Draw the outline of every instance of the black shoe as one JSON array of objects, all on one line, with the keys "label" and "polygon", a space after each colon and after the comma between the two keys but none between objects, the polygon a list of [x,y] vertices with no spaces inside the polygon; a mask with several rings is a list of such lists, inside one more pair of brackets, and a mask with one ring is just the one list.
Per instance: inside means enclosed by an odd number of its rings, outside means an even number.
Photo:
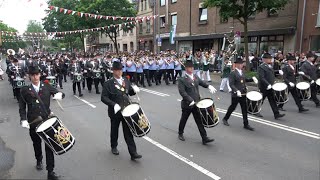
[{"label": "black shoe", "polygon": [[249,131],[254,131],[254,127],[253,129],[250,125],[246,125],[245,127],[244,125],[244,129],[251,130]]},{"label": "black shoe", "polygon": [[63,87],[62,87],[59,89],[63,89]]},{"label": "black shoe", "polygon": [[43,166],[42,161],[37,161],[36,168],[38,170],[43,170]]},{"label": "black shoe", "polygon": [[96,91],[96,94],[100,94],[99,90],[97,93]]},{"label": "black shoe", "polygon": [[119,155],[119,152],[117,148],[112,148],[111,151],[114,155]]},{"label": "black shoe", "polygon": [[299,113],[305,112],[310,110],[309,109],[301,108],[300,110],[299,108]]},{"label": "black shoe", "polygon": [[74,95],[76,95],[75,91],[73,94]]},{"label": "black shoe", "polygon": [[152,84],[147,84],[150,86],[152,86]]},{"label": "black shoe", "polygon": [[220,90],[220,92],[225,92],[222,90]]},{"label": "black shoe", "polygon": [[223,124],[226,126],[230,126],[226,119],[223,119]]},{"label": "black shoe", "polygon": [[178,137],[181,141],[185,141],[185,139],[183,135],[184,134],[179,134]]},{"label": "black shoe", "polygon": [[281,108],[277,108],[281,111],[286,111],[285,108],[284,110],[282,106]]},{"label": "black shoe", "polygon": [[89,93],[91,93],[91,90],[89,90]]},{"label": "black shoe", "polygon": [[205,137],[202,141],[203,145],[207,145],[206,144],[214,141],[214,139],[211,139],[207,137]]},{"label": "black shoe", "polygon": [[147,86],[143,85],[144,88]]},{"label": "black shoe", "polygon": [[139,159],[142,158],[142,155],[139,155],[138,153],[135,153],[131,154],[131,160]]},{"label": "black shoe", "polygon": [[79,94],[79,97],[82,97],[83,95],[84,94]]},{"label": "black shoe", "polygon": [[317,106],[315,107],[320,107],[320,103],[319,103],[315,105]]},{"label": "black shoe", "polygon": [[56,173],[52,171],[48,172],[48,174],[47,179],[50,180],[57,180],[61,177],[57,175],[56,174]]},{"label": "black shoe", "polygon": [[260,113],[258,113],[256,114],[254,115],[258,117],[263,117]]},{"label": "black shoe", "polygon": [[275,119],[278,119],[285,116],[285,114],[277,114],[276,116],[275,114]]}]

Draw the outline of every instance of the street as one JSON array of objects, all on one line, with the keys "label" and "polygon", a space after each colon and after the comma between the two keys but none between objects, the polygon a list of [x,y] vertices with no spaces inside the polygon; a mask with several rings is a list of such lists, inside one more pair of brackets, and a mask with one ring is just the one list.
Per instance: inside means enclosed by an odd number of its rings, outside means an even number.
[{"label": "street", "polygon": [[[100,95],[90,94],[85,90],[82,98],[73,96],[69,80],[62,91],[67,95],[61,103],[65,111],[61,110],[55,101],[51,100],[51,109],[59,117],[72,133],[76,139],[75,145],[70,151],[63,155],[55,157],[55,171],[65,179],[117,179],[126,180],[198,179],[249,180],[314,180],[319,179],[319,142],[320,112],[311,101],[302,103],[311,110],[305,114],[298,113],[298,109],[289,94],[290,101],[284,106],[286,116],[280,120],[275,120],[267,99],[263,105],[261,114],[265,117],[259,118],[249,115],[249,124],[256,129],[252,132],[243,129],[241,110],[239,104],[229,121],[230,127],[225,126],[221,123],[214,128],[206,129],[209,137],[215,138],[214,142],[207,145],[202,145],[200,135],[192,116],[190,116],[185,129],[186,142],[179,141],[177,131],[181,113],[180,103],[181,97],[178,92],[177,85],[164,85],[141,88],[138,101],[137,96],[132,96],[132,101],[139,102],[151,124],[151,132],[143,138],[135,138],[138,151],[144,158],[136,161],[131,161],[123,136],[121,126],[119,132],[119,156],[113,155],[110,150],[110,120],[107,113],[107,106],[100,101]],[[7,80],[0,81],[0,167],[0,178],[19,179],[46,179],[46,171],[36,171],[34,154],[28,130],[21,127],[19,123],[18,104],[12,95],[12,90]],[[221,92],[211,95],[208,90],[200,87],[200,95],[213,98],[221,121],[232,99],[230,94]],[[214,79],[213,86],[218,89],[220,79]]]}]

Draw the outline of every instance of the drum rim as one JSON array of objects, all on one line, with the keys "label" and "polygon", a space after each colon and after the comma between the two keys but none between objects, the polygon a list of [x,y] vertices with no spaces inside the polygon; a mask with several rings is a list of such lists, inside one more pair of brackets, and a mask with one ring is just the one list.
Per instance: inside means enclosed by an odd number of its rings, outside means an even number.
[{"label": "drum rim", "polygon": [[129,117],[133,115],[133,114],[129,116],[124,116],[123,113],[123,112],[128,106],[133,105],[138,105],[139,107],[138,111],[137,111],[138,113],[139,109],[142,109],[139,103],[133,102],[123,108],[123,110],[121,110],[121,112],[122,116],[126,117]]},{"label": "drum rim", "polygon": [[[263,99],[263,96],[261,92],[257,91],[251,91],[246,94],[246,98],[252,101],[259,101]],[[255,95],[259,94],[261,98],[258,100],[254,100],[250,99],[250,96],[248,97],[249,94],[252,94],[253,93],[257,94]]]},{"label": "drum rim", "polygon": [[316,81],[316,83],[319,87],[320,85],[320,79],[319,77]]},{"label": "drum rim", "polygon": [[215,106],[214,102],[212,98],[203,98],[201,99],[196,103],[196,107],[200,109],[205,109],[203,108],[198,107],[198,103],[204,100],[211,100],[212,101],[212,105],[211,105],[205,108],[207,108],[211,106],[215,107]]},{"label": "drum rim", "polygon": [[49,129],[47,127],[46,129],[42,131],[38,131],[38,130],[42,124],[43,124],[49,120],[55,118],[56,118],[55,122],[53,123],[49,126],[49,127],[55,124],[56,121],[57,122],[58,121],[58,117],[54,116],[55,117],[52,117],[48,119],[47,120],[42,122],[37,126],[35,130],[37,134],[38,133],[45,132]]},{"label": "drum rim", "polygon": [[[288,85],[283,82],[278,82],[272,85],[272,89],[276,91],[283,91],[287,89],[288,87]],[[281,87],[278,85],[283,85],[285,86],[281,89],[277,89],[274,87]]]},{"label": "drum rim", "polygon": [[[296,84],[297,89],[302,90],[306,90],[310,88],[310,84],[307,82],[300,82]],[[308,86],[308,87],[303,89],[299,88],[301,84],[309,85]]]}]

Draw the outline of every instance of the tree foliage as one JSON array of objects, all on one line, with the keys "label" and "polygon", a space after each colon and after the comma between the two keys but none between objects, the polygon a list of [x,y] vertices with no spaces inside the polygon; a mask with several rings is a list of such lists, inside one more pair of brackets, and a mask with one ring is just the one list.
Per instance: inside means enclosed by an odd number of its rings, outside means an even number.
[{"label": "tree foliage", "polygon": [[[16,51],[20,48],[25,48],[26,46],[25,42],[17,40],[15,37],[16,36],[11,36],[4,34],[0,34],[1,35],[2,45],[1,47],[6,51],[8,49],[14,49]],[[17,32],[17,30],[11,27],[4,23],[0,22],[0,31],[15,32]],[[16,42],[2,42],[5,40],[11,40]]]},{"label": "tree foliage", "polygon": [[[291,0],[204,0],[203,6],[206,7],[215,7],[219,8],[219,13],[220,17],[224,19],[233,18],[239,21],[244,27],[244,32],[245,50],[246,60],[247,64],[249,64],[248,53],[248,35],[247,37],[248,29],[248,25],[247,27],[248,20],[251,16],[257,13],[261,12],[265,10],[273,12],[275,12],[284,8],[284,6]],[[247,71],[249,67],[250,66],[247,66]]]}]

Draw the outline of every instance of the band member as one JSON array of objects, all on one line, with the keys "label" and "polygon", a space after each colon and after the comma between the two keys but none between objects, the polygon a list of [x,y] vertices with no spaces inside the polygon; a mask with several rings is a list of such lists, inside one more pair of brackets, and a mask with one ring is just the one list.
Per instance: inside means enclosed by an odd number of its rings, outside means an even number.
[{"label": "band member", "polygon": [[138,83],[137,82],[136,66],[136,62],[134,61],[135,60],[129,57],[126,61],[126,66],[127,76],[128,74],[130,78],[130,82]]},{"label": "band member", "polygon": [[168,76],[167,78],[166,69],[167,63],[164,58],[165,57],[161,57],[159,61],[158,62],[159,67],[158,80],[159,84],[161,84],[161,80],[163,75],[163,79],[165,80],[166,85],[169,85]]},{"label": "band member", "polygon": [[166,69],[167,73],[167,77],[170,81],[174,81],[174,69],[175,63],[173,59],[173,55],[172,57],[168,56],[170,57],[166,57],[168,58],[165,60],[167,64],[167,71]]},{"label": "band member", "polygon": [[210,57],[208,52],[206,52],[205,55],[202,56],[202,80],[206,79],[209,82],[211,82],[210,72],[209,71],[209,67]]},{"label": "band member", "polygon": [[[21,100],[19,103],[19,110],[21,126],[25,128],[29,129],[29,133],[33,142],[34,149],[36,161],[36,170],[43,170],[42,160],[43,156],[42,155],[41,141],[40,137],[36,133],[36,127],[40,124],[42,120],[47,120],[52,114],[50,108],[50,101],[51,95],[54,95],[53,99],[60,100],[64,97],[64,93],[59,92],[59,91],[48,84],[45,84],[40,81],[40,69],[36,66],[31,66],[29,70],[29,76],[32,84],[21,89]],[[54,171],[54,155],[52,151],[49,146],[45,144],[46,164],[46,168],[48,172],[48,179],[55,180],[59,178]]]},{"label": "band member", "polygon": [[90,59],[90,60],[86,62],[84,70],[88,73],[86,75],[87,87],[90,94],[92,89],[93,75],[93,66],[94,62],[93,59]]},{"label": "band member", "polygon": [[13,89],[13,93],[14,97],[17,99],[18,103],[20,99],[20,87],[16,87],[17,79],[18,78],[26,79],[25,74],[23,70],[18,64],[18,60],[14,58],[13,61],[13,62],[9,68],[9,72],[8,76],[10,77]]},{"label": "band member", "polygon": [[[143,57],[141,58],[143,59],[141,59],[143,63],[143,77],[145,77],[147,81],[148,85],[148,86],[152,86],[150,79],[150,69],[149,71],[150,66],[149,57],[147,56]],[[144,82],[143,83],[144,85]]]},{"label": "band member", "polygon": [[70,61],[68,57],[66,56],[62,59],[63,61],[63,70],[62,68],[63,72],[62,70],[63,74],[64,82],[67,82],[67,78],[66,78],[68,74],[68,72]]},{"label": "band member", "polygon": [[58,60],[60,59],[55,59],[54,67],[56,74],[57,85],[58,83],[61,89],[63,88],[62,81],[63,77],[63,73],[62,71],[63,65],[61,61]]},{"label": "band member", "polygon": [[146,87],[144,81],[143,68],[143,64],[139,61],[137,61],[136,65],[137,71],[136,69],[137,77],[137,83],[138,87],[142,85],[144,87]]},{"label": "band member", "polygon": [[83,76],[81,76],[81,80],[76,79],[78,78],[77,75],[82,75],[82,72],[80,64],[77,62],[75,58],[73,60],[72,58],[72,63],[70,65],[70,69],[71,79],[73,82],[73,92],[75,96],[76,94],[76,87],[78,87],[79,97],[81,97],[84,95],[81,92],[81,83],[80,85],[82,78],[83,80]]},{"label": "band member", "polygon": [[95,58],[92,65],[93,65],[92,71],[93,73],[93,78],[92,76],[94,84],[96,90],[96,94],[100,94],[99,87],[99,83],[104,75],[105,74],[101,74],[101,69],[99,64],[98,59]]},{"label": "band member", "polygon": [[85,85],[87,76],[87,70],[85,68],[86,65],[88,60],[87,61],[88,56],[84,56],[83,61],[81,57],[80,59],[80,66],[82,70],[83,74],[82,88],[85,89]]},{"label": "band member", "polygon": [[320,107],[320,102],[318,98],[317,97],[317,86],[315,82],[316,82],[317,78],[317,69],[315,65],[314,64],[315,59],[315,55],[311,53],[308,53],[307,56],[307,60],[306,62],[302,64],[301,69],[304,74],[305,79],[310,81],[311,96],[312,102],[313,100],[316,105],[316,107]]},{"label": "band member", "polygon": [[181,100],[182,113],[179,125],[179,133],[178,137],[181,141],[185,141],[185,139],[183,135],[185,126],[188,119],[191,113],[192,113],[195,121],[199,130],[200,134],[202,138],[202,142],[204,145],[210,142],[214,141],[215,140],[208,137],[207,138],[207,134],[201,121],[200,113],[196,106],[195,105],[196,102],[200,101],[199,86],[199,85],[210,90],[211,93],[215,93],[216,89],[211,85],[206,84],[205,82],[200,79],[197,75],[193,74],[194,67],[192,61],[186,61],[185,65],[186,71],[186,75],[178,80],[178,88],[179,92],[183,99]]},{"label": "band member", "polygon": [[227,84],[228,90],[228,92],[231,92],[232,90],[229,84],[229,76],[231,72],[232,63],[226,58],[224,64],[221,77],[222,78],[220,87],[220,91],[223,92],[224,92],[224,89]]},{"label": "band member", "polygon": [[251,131],[254,131],[254,128],[253,128],[249,125],[247,111],[247,104],[246,95],[247,91],[246,82],[250,82],[254,81],[257,85],[258,81],[256,77],[250,78],[246,78],[242,70],[243,68],[243,61],[241,58],[237,58],[235,62],[235,70],[231,72],[229,78],[230,86],[232,90],[232,94],[231,105],[230,105],[226,114],[223,120],[224,125],[229,126],[228,120],[230,117],[232,113],[236,108],[238,104],[239,103],[241,107],[243,119],[244,128]]},{"label": "band member", "polygon": [[175,64],[175,70],[174,68],[175,72],[175,75],[173,79],[173,84],[176,84],[177,77],[179,74],[179,78],[183,77],[182,76],[182,66],[184,66],[184,63],[183,65],[179,58],[176,58],[174,62]]},{"label": "band member", "polygon": [[47,63],[46,62],[46,58],[44,55],[41,57],[41,61],[39,65],[39,66],[41,70],[41,81],[44,81],[48,75],[46,72],[46,71],[48,67]]},{"label": "band member", "polygon": [[154,83],[155,82],[157,86],[159,84],[158,79],[157,66],[157,62],[155,58],[153,57],[151,57],[151,59],[149,61],[150,64],[149,69],[150,80]]},{"label": "band member", "polygon": [[125,140],[126,141],[131,159],[134,160],[143,157],[137,153],[136,147],[133,136],[120,111],[125,107],[130,104],[130,100],[128,96],[129,95],[131,96],[140,91],[138,87],[130,84],[129,80],[125,77],[122,77],[122,65],[119,61],[115,61],[112,66],[113,74],[113,78],[112,78],[105,82],[103,88],[101,97],[101,101],[108,106],[108,114],[111,120],[111,150],[113,154],[118,155],[119,153],[117,148],[118,142],[118,134],[120,122],[122,122],[122,126]]},{"label": "band member", "polygon": [[[297,92],[297,88],[295,87],[297,82],[296,81],[297,76],[300,76],[298,75],[304,73],[302,72],[296,73],[295,64],[296,58],[293,56],[288,56],[287,59],[288,64],[282,69],[283,73],[283,78],[288,87],[289,93],[291,93],[297,106],[298,106],[300,114],[302,112],[308,111],[308,109],[306,109],[302,106],[301,101],[299,97]],[[279,104],[278,107],[279,109],[284,111],[283,106],[285,105],[283,104]]]},{"label": "band member", "polygon": [[[284,114],[280,114],[274,97],[274,93],[272,88],[272,84],[273,86],[275,80],[275,76],[274,71],[271,64],[272,64],[272,56],[268,53],[266,53],[262,55],[263,63],[258,67],[259,85],[260,92],[263,94],[263,102],[266,97],[267,97],[270,105],[274,114],[274,118],[277,119],[282,117],[286,115]],[[257,115],[258,117],[262,117],[262,116],[259,112]],[[282,70],[281,69],[278,73],[283,74]]]}]

